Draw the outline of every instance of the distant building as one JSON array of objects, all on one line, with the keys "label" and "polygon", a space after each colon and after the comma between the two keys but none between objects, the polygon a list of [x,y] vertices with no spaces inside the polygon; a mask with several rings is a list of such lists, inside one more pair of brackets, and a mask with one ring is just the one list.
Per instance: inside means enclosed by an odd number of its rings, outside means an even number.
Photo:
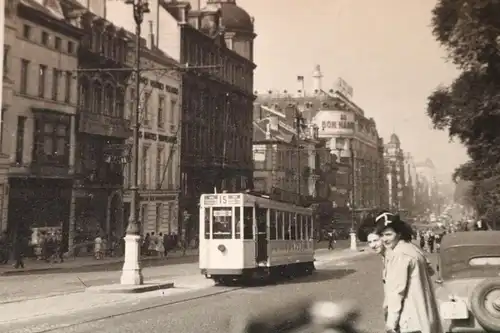
[{"label": "distant building", "polygon": [[388,186],[389,207],[388,208],[394,211],[402,211],[406,210],[405,203],[406,182],[405,165],[405,156],[398,136],[394,132],[390,138],[389,142],[385,146],[385,152],[386,174]]},{"label": "distant building", "polygon": [[426,159],[426,160],[415,165],[418,180],[417,187],[417,204],[420,208],[421,211],[429,210],[436,211],[440,210],[439,203],[439,188],[437,179],[436,175],[436,171],[435,167],[433,163],[430,159]]},{"label": "distant building", "polygon": [[[303,84],[304,80],[302,76],[297,77],[300,85],[298,91],[291,94],[287,91],[279,92],[270,91],[266,94],[259,95],[257,101],[259,107],[267,112],[279,111],[285,114],[292,123],[297,109],[305,119],[307,123],[314,124],[318,129],[318,136],[325,141],[331,153],[337,160],[337,177],[335,187],[335,199],[332,200],[332,204],[339,215],[336,219],[348,229],[351,224],[351,202],[352,178],[354,178],[354,209],[360,215],[364,212],[381,206],[385,192],[379,190],[385,186],[381,176],[384,165],[380,152],[380,142],[374,119],[365,117],[364,111],[353,102],[349,95],[352,91],[344,81],[340,80],[336,89],[323,90],[322,75],[320,67],[316,66],[313,75],[313,92],[307,93]],[[354,170],[354,177],[350,176]]]},{"label": "distant building", "polygon": [[317,198],[318,194],[317,181],[319,177],[320,166],[315,164],[319,161],[319,143],[317,137],[305,135],[298,137],[293,128],[279,121],[278,116],[272,116],[261,119],[254,120],[253,156],[254,164],[254,189],[265,193],[272,194],[277,200],[305,203],[307,197]]}]

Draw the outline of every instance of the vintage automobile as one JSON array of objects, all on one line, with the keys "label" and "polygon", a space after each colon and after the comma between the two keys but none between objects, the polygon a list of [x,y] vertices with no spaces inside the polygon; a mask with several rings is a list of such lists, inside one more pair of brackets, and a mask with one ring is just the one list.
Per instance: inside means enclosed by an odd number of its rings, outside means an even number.
[{"label": "vintage automobile", "polygon": [[438,276],[436,283],[436,295],[440,309],[440,313],[445,332],[500,332],[500,231],[474,231],[472,232],[460,232],[447,235],[443,238],[437,266]]}]

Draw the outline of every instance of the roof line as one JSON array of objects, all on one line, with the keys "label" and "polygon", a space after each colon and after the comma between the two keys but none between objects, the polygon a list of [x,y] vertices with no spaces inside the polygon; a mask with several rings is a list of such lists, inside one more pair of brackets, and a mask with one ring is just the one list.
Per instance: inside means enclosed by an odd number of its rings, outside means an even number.
[{"label": "roof line", "polygon": [[267,111],[279,116],[283,118],[286,118],[286,115],[284,113],[274,110],[273,109],[268,107],[261,104],[259,106]]}]

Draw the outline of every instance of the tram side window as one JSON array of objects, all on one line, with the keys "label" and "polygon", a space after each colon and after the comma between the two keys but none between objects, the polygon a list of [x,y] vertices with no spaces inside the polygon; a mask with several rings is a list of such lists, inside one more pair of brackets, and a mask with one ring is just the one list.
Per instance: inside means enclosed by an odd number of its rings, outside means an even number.
[{"label": "tram side window", "polygon": [[267,233],[267,208],[256,208],[256,212],[257,232],[259,233]]},{"label": "tram side window", "polygon": [[283,217],[284,213],[279,211],[277,211],[277,239],[279,240],[283,240],[284,238],[284,226]]},{"label": "tram side window", "polygon": [[297,215],[297,219],[296,217],[297,223],[297,238],[298,240],[302,240],[302,215],[298,214]]},{"label": "tram side window", "polygon": [[298,216],[299,215],[295,214],[291,216],[290,223],[291,223],[290,230],[291,238],[292,240],[296,240],[297,238],[297,220]]},{"label": "tram side window", "polygon": [[243,235],[245,240],[252,240],[253,238],[253,207],[244,207],[243,214],[244,212],[243,220],[244,218],[243,224],[244,228]]},{"label": "tram side window", "polygon": [[270,232],[269,239],[272,240],[276,240],[277,238],[277,211],[272,209],[270,211]]},{"label": "tram side window", "polygon": [[303,224],[304,240],[309,240],[309,232],[308,234],[309,228],[309,216],[305,216],[303,220]]},{"label": "tram side window", "polygon": [[235,207],[234,212],[235,210],[235,239],[241,239],[241,226],[240,207]]},{"label": "tram side window", "polygon": [[290,240],[290,213],[286,212],[284,212],[284,229],[285,235],[284,239],[286,240]]},{"label": "tram side window", "polygon": [[206,239],[210,239],[210,208],[205,208],[204,225],[204,238]]},{"label": "tram side window", "polygon": [[314,221],[312,217],[309,217],[309,236],[312,240],[313,239],[315,238],[314,229]]},{"label": "tram side window", "polygon": [[213,208],[213,213],[212,220],[213,218],[213,223],[212,227],[213,229],[212,233],[213,239],[232,239],[232,208]]}]

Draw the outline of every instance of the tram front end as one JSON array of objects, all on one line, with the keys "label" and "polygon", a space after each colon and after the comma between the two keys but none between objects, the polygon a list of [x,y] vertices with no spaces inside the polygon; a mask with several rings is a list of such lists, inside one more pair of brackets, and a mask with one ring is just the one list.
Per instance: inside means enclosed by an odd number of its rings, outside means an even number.
[{"label": "tram front end", "polygon": [[[200,203],[200,223],[199,266],[202,274],[218,283],[227,284],[229,281],[238,280],[246,276],[251,270],[255,268],[255,261],[247,257],[250,250],[253,250],[254,244],[253,239],[249,242],[245,242],[243,222],[248,209],[253,210],[252,207],[243,207],[243,194],[238,193],[230,194],[222,193],[224,194],[205,194],[201,196]],[[252,237],[252,229],[253,221],[247,219]]]}]

